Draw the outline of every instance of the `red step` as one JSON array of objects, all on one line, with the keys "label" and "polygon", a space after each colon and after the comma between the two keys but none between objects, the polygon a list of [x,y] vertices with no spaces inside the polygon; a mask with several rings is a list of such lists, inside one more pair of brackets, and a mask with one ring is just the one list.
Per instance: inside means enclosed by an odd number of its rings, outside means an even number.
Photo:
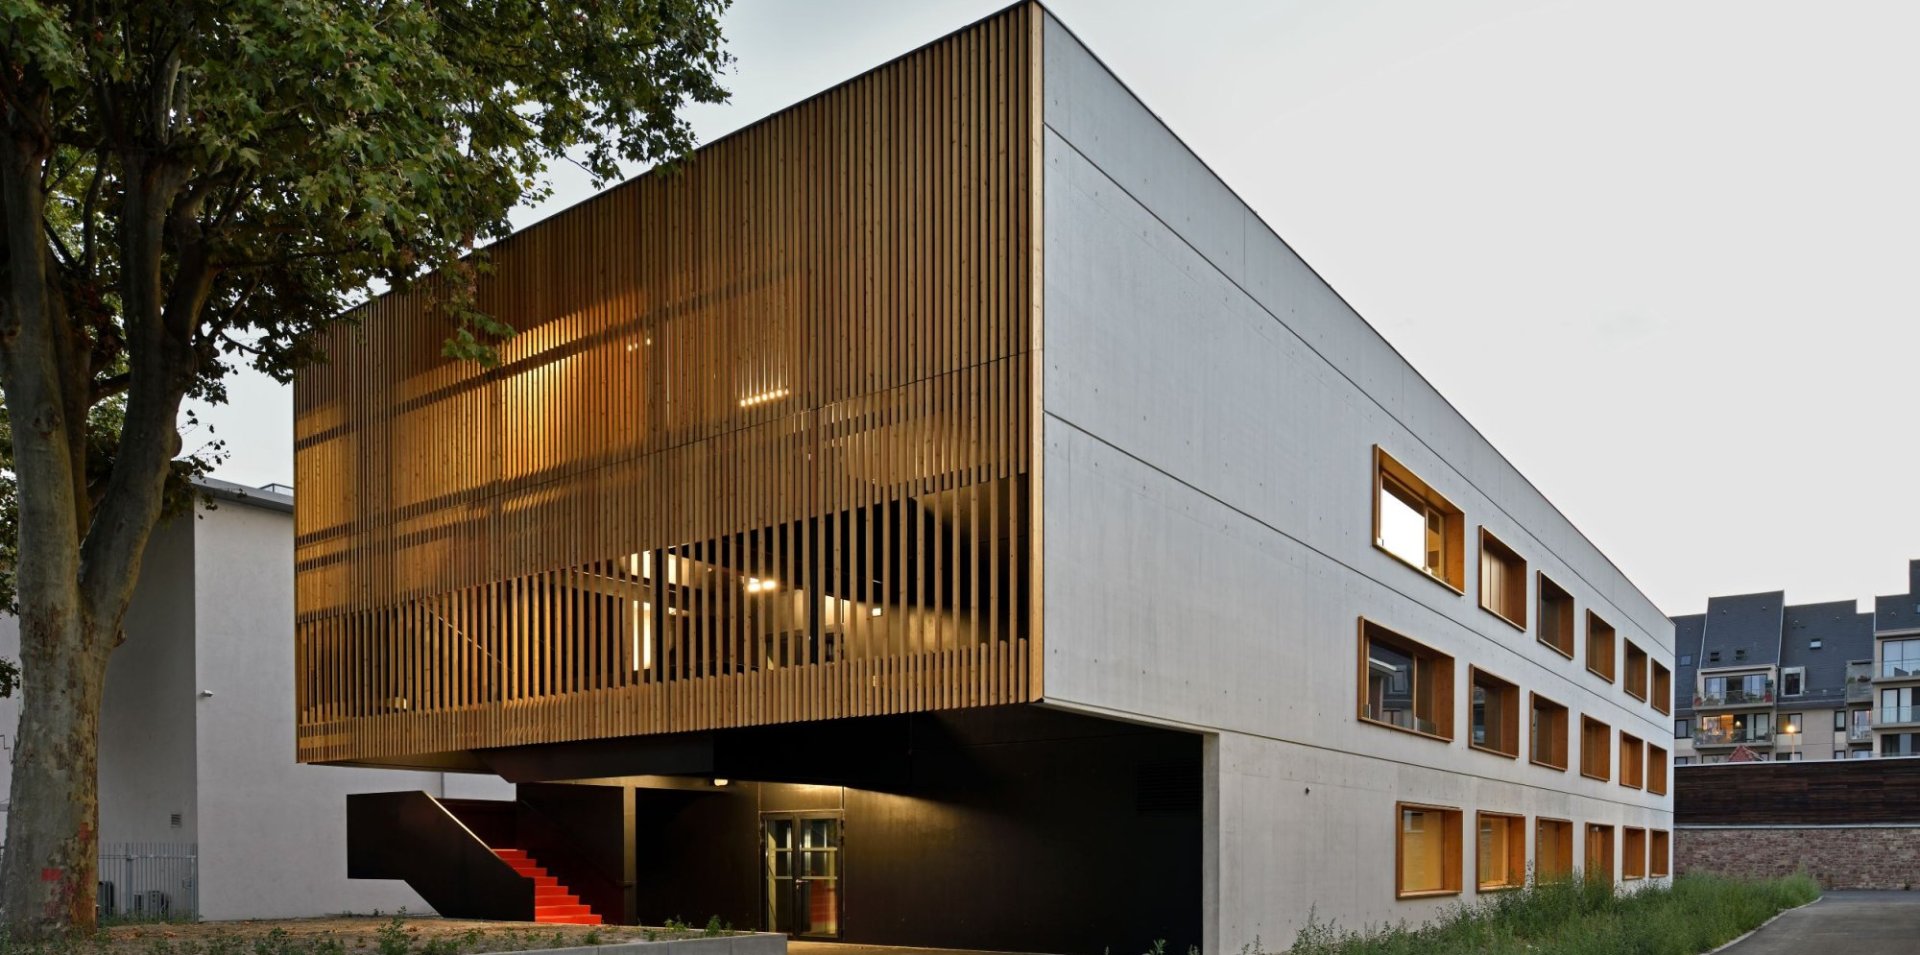
[{"label": "red step", "polygon": [[524,850],[511,848],[495,848],[494,852],[516,872],[534,882],[535,921],[543,923],[596,925],[603,924],[601,916],[595,913]]}]

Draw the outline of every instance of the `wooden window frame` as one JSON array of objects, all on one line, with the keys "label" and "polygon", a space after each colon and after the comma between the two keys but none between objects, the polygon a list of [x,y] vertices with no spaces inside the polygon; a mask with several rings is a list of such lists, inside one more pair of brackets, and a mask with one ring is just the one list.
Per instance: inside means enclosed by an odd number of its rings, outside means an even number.
[{"label": "wooden window frame", "polygon": [[1648,831],[1649,864],[1648,873],[1650,878],[1663,878],[1671,875],[1671,846],[1670,831],[1654,829]]},{"label": "wooden window frame", "polygon": [[1618,736],[1619,784],[1625,788],[1644,789],[1645,781],[1645,741],[1633,734],[1620,729]]},{"label": "wooden window frame", "polygon": [[[1525,887],[1527,876],[1527,836],[1526,815],[1487,811],[1476,811],[1476,849],[1475,856],[1476,892],[1482,893],[1506,891]],[[1513,881],[1494,883],[1480,882],[1479,877],[1481,869],[1481,848],[1478,834],[1481,824],[1488,820],[1496,820],[1507,826],[1508,870]]]},{"label": "wooden window frame", "polygon": [[[1582,776],[1605,782],[1611,779],[1613,755],[1613,729],[1610,725],[1587,714],[1581,714],[1581,764],[1580,771]],[[1598,728],[1599,738],[1605,741],[1606,752],[1600,758],[1599,765],[1605,768],[1601,774],[1596,775],[1591,768],[1594,759],[1590,727]]]},{"label": "wooden window frame", "polygon": [[[1622,642],[1622,665],[1626,671],[1621,682],[1623,690],[1627,695],[1642,702],[1647,702],[1649,698],[1649,674],[1651,657],[1632,640],[1625,638]],[[1634,662],[1637,655],[1638,663]]]},{"label": "wooden window frame", "polygon": [[1602,868],[1597,871],[1603,873],[1607,882],[1612,884],[1614,877],[1616,827],[1610,824],[1589,822],[1583,831],[1584,838],[1583,872],[1586,879],[1591,880],[1598,878],[1591,850],[1593,838],[1596,834],[1600,834],[1605,844],[1606,854]]},{"label": "wooden window frame", "polygon": [[1655,710],[1664,715],[1671,716],[1673,696],[1671,670],[1657,660],[1650,660],[1651,671],[1650,684],[1651,704]]},{"label": "wooden window frame", "polygon": [[[1460,808],[1402,801],[1395,803],[1394,826],[1395,855],[1394,860],[1395,899],[1415,899],[1459,895],[1462,890],[1462,827],[1464,814]],[[1404,844],[1402,822],[1405,810],[1416,810],[1438,814],[1443,824],[1442,845],[1444,876],[1449,880],[1441,889],[1421,890],[1407,890],[1404,885]]]},{"label": "wooden window frame", "polygon": [[[1467,738],[1468,748],[1512,759],[1518,759],[1520,755],[1520,688],[1514,683],[1476,666],[1469,665],[1469,731]],[[1499,685],[1491,688],[1500,692],[1502,710],[1500,724],[1502,739],[1492,745],[1481,745],[1473,741],[1472,722],[1472,695],[1484,679],[1487,683]]]},{"label": "wooden window frame", "polygon": [[[1570,723],[1571,713],[1568,707],[1536,692],[1529,692],[1529,721],[1530,733],[1528,755],[1530,763],[1562,772],[1568,771],[1570,764]],[[1552,708],[1557,726],[1557,745],[1549,748],[1549,755],[1558,755],[1559,764],[1538,758],[1539,722],[1534,716],[1543,703]]]},{"label": "wooden window frame", "polygon": [[[1376,444],[1373,448],[1373,514],[1372,537],[1375,548],[1459,595],[1465,595],[1465,516],[1462,510]],[[1438,514],[1440,526],[1440,567],[1436,569],[1418,565],[1386,547],[1382,535],[1382,495],[1388,493],[1389,482],[1408,498],[1418,501],[1429,511],[1429,522]]]},{"label": "wooden window frame", "polygon": [[[1536,574],[1536,615],[1538,621],[1536,631],[1537,641],[1570,660],[1575,658],[1577,639],[1576,631],[1578,619],[1577,606],[1573,595],[1542,571]],[[1554,642],[1547,637],[1547,621],[1550,615],[1555,619],[1556,626],[1564,635],[1565,645]],[[1554,602],[1554,608],[1549,609],[1548,602],[1551,598]]]},{"label": "wooden window frame", "polygon": [[[1586,669],[1611,685],[1615,682],[1619,656],[1618,637],[1615,628],[1592,610],[1588,610],[1586,616]],[[1605,669],[1595,668],[1596,652],[1595,644],[1597,630],[1604,635],[1605,645]]]},{"label": "wooden window frame", "polygon": [[[1479,536],[1478,590],[1480,607],[1523,633],[1528,630],[1528,563],[1525,558],[1482,525]],[[1507,583],[1506,593],[1493,594],[1493,581],[1497,578]],[[1497,562],[1504,568],[1489,574],[1489,566]],[[1517,597],[1511,590],[1517,584]]]},{"label": "wooden window frame", "polygon": [[[1623,826],[1621,834],[1621,850],[1622,862],[1621,881],[1638,881],[1646,878],[1648,869],[1648,847],[1647,830],[1641,827]],[[1634,848],[1637,840],[1638,848]]]},{"label": "wooden window frame", "polygon": [[[1358,624],[1358,667],[1356,715],[1363,722],[1437,741],[1452,742],[1454,729],[1455,670],[1453,658],[1384,625],[1362,616]],[[1383,642],[1413,656],[1417,664],[1424,658],[1437,671],[1431,680],[1432,686],[1444,689],[1434,702],[1433,712],[1436,731],[1431,733],[1416,728],[1400,726],[1369,714],[1370,638],[1384,636]],[[1412,682],[1417,687],[1421,680],[1417,675]]]},{"label": "wooden window frame", "polygon": [[1647,741],[1646,746],[1646,791],[1655,795],[1668,795],[1670,772],[1668,750]]},{"label": "wooden window frame", "polygon": [[[1535,835],[1535,861],[1534,870],[1535,882],[1571,880],[1574,870],[1574,823],[1570,820],[1551,817],[1536,817],[1534,829]],[[1553,852],[1562,864],[1556,872],[1548,873],[1545,863],[1547,852],[1544,841],[1541,837],[1540,826],[1549,823],[1557,826]]]}]

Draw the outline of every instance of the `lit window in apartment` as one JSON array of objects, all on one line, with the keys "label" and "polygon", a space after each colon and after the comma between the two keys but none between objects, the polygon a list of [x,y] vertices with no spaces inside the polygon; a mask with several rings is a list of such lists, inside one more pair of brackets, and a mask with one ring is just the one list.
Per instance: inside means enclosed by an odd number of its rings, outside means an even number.
[{"label": "lit window in apartment", "polygon": [[1535,850],[1535,877],[1538,882],[1558,881],[1570,877],[1574,869],[1573,848],[1573,824],[1566,820],[1543,818],[1536,819]]},{"label": "lit window in apartment", "polygon": [[1916,676],[1920,676],[1920,638],[1881,641],[1880,646],[1881,659],[1880,677],[1884,679],[1904,678]]},{"label": "lit window in apartment", "polygon": [[1587,645],[1586,668],[1609,683],[1614,682],[1616,674],[1616,641],[1614,628],[1590,610],[1587,615]]},{"label": "lit window in apartment", "polygon": [[1672,687],[1671,672],[1667,667],[1654,660],[1651,664],[1651,688],[1653,708],[1663,714],[1671,714],[1673,693]]},{"label": "lit window in apartment", "polygon": [[1646,790],[1656,795],[1665,795],[1668,791],[1668,751],[1649,743],[1646,747]]},{"label": "lit window in apartment", "polygon": [[1516,758],[1519,754],[1519,708],[1520,692],[1515,684],[1470,666],[1471,704],[1471,732],[1469,743],[1474,748]]},{"label": "lit window in apartment", "polygon": [[1631,641],[1624,641],[1625,670],[1623,688],[1628,695],[1642,701],[1647,699],[1648,666],[1649,660],[1648,654]]},{"label": "lit window in apartment", "polygon": [[1481,606],[1522,631],[1527,628],[1527,563],[1517,552],[1503,543],[1483,526],[1480,537],[1481,556],[1479,585]]},{"label": "lit window in apartment", "polygon": [[1461,885],[1461,831],[1462,815],[1459,809],[1401,803],[1395,807],[1398,819],[1396,893],[1400,898],[1459,893]]},{"label": "lit window in apartment", "polygon": [[1589,823],[1586,830],[1584,869],[1586,879],[1612,882],[1614,878],[1614,826]]},{"label": "lit window in apartment", "polygon": [[1458,592],[1464,592],[1464,514],[1443,496],[1376,445],[1374,528],[1375,545]]},{"label": "lit window in apartment", "polygon": [[1533,763],[1564,771],[1568,766],[1568,708],[1537,694],[1531,694],[1530,737],[1530,759]]},{"label": "lit window in apartment", "polygon": [[1644,742],[1636,736],[1621,730],[1619,738],[1620,785],[1632,788],[1644,788]]},{"label": "lit window in apartment", "polygon": [[1360,623],[1360,659],[1361,677],[1359,715],[1363,720],[1450,741],[1453,734],[1453,659],[1364,618]]},{"label": "lit window in apartment", "polygon": [[1523,887],[1526,877],[1525,816],[1480,811],[1477,815],[1477,846],[1476,851],[1477,889],[1482,892]]},{"label": "lit window in apartment", "polygon": [[1569,659],[1573,658],[1575,650],[1575,603],[1571,594],[1541,572],[1537,579],[1538,621],[1537,639]]},{"label": "lit window in apartment", "polygon": [[1622,850],[1622,872],[1623,880],[1637,880],[1645,877],[1647,865],[1647,834],[1645,829],[1634,827],[1625,827],[1623,831]]},{"label": "lit window in apartment", "polygon": [[1671,872],[1670,853],[1670,833],[1664,830],[1652,830],[1649,835],[1650,874],[1656,878],[1668,876]]},{"label": "lit window in apartment", "polygon": [[1582,719],[1582,762],[1581,771],[1583,775],[1604,781],[1611,777],[1611,755],[1612,731],[1609,725],[1584,715]]},{"label": "lit window in apartment", "polygon": [[1782,668],[1781,675],[1781,696],[1786,697],[1795,697],[1803,695],[1805,679],[1803,667]]}]

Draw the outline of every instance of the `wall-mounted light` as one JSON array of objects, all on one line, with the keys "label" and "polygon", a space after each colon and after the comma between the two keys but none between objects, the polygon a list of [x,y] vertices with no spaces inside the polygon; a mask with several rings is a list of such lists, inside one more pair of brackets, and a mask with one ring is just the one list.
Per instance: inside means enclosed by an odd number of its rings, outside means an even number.
[{"label": "wall-mounted light", "polygon": [[871,608],[869,612],[871,617],[878,617],[883,615],[883,608],[876,606]]},{"label": "wall-mounted light", "polygon": [[770,593],[778,590],[778,582],[771,579],[748,578],[745,588],[748,593]]},{"label": "wall-mounted light", "polygon": [[730,780],[726,778],[714,778],[711,783],[716,787],[725,787],[729,785]]}]

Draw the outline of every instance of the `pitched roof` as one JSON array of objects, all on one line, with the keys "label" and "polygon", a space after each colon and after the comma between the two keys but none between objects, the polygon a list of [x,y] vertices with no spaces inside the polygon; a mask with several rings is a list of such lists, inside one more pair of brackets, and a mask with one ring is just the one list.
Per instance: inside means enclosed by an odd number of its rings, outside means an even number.
[{"label": "pitched roof", "polygon": [[1854,600],[1786,606],[1784,631],[1781,643],[1781,666],[1804,668],[1803,693],[1797,697],[1783,697],[1779,705],[1786,708],[1797,701],[1810,705],[1837,706],[1845,701],[1847,663],[1852,661],[1871,660],[1873,656],[1873,614],[1859,612]]},{"label": "pitched roof", "polygon": [[1705,619],[1701,656],[1698,665],[1701,669],[1747,665],[1769,665],[1778,663],[1784,619],[1785,591],[1768,592],[1709,598]]}]

